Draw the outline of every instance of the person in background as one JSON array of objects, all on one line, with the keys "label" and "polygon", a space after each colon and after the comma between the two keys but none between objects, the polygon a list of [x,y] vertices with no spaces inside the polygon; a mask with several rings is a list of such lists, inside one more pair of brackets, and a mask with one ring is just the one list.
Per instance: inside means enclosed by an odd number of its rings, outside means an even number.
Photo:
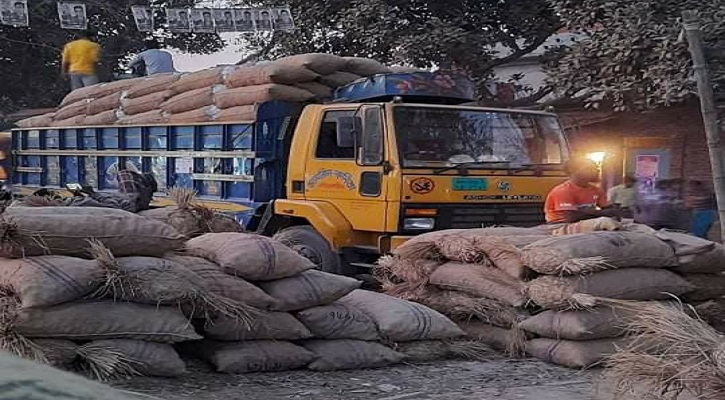
[{"label": "person in background", "polygon": [[714,193],[701,181],[689,181],[685,197],[685,206],[690,212],[690,223],[689,232],[693,235],[702,238],[706,238],[715,218],[716,201]]},{"label": "person in background", "polygon": [[62,72],[65,77],[66,73],[70,78],[71,90],[75,90],[80,88],[97,84],[99,81],[96,71],[97,66],[100,60],[100,54],[101,50],[100,45],[92,41],[90,33],[85,32],[78,35],[76,40],[67,43],[64,47],[62,55]]},{"label": "person in background", "polygon": [[551,190],[546,199],[545,205],[546,223],[573,223],[584,220],[602,217],[610,217],[617,218],[621,216],[621,210],[611,207],[603,190],[594,184],[600,180],[599,169],[594,162],[585,158],[575,158],[568,161],[566,165],[566,171],[569,176],[569,180]]},{"label": "person in background", "polygon": [[633,208],[635,204],[636,194],[636,190],[635,186],[636,180],[631,176],[628,175],[623,177],[623,183],[613,187],[608,191],[607,196],[609,203],[620,208],[625,212],[630,212]]},{"label": "person in background", "polygon": [[174,67],[172,55],[168,52],[161,50],[159,42],[153,38],[145,42],[147,50],[143,51],[134,58],[129,65],[129,68],[136,69],[144,65],[145,69],[146,75],[151,75],[163,73],[171,73],[176,72]]}]

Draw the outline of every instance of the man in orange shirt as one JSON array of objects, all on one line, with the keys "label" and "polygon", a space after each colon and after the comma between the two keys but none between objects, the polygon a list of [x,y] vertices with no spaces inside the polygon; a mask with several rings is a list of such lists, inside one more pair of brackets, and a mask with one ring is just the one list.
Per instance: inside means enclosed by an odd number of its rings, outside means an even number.
[{"label": "man in orange shirt", "polygon": [[617,217],[621,216],[620,210],[610,207],[605,192],[599,187],[592,184],[599,181],[599,169],[595,163],[585,158],[576,158],[569,161],[566,166],[566,171],[569,176],[569,180],[551,190],[547,197],[545,204],[546,219],[548,223],[573,223],[583,220],[601,217]]},{"label": "man in orange shirt", "polygon": [[97,84],[99,81],[96,72],[97,65],[100,60],[100,46],[96,43],[90,40],[90,35],[86,33],[78,34],[78,39],[66,44],[63,50],[62,61],[62,72],[69,75],[71,84],[71,90],[75,90],[80,88]]}]

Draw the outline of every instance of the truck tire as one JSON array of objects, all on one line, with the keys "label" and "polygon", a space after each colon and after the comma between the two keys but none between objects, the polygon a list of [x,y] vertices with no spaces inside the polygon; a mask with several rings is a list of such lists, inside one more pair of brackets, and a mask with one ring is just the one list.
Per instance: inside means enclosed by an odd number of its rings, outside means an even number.
[{"label": "truck tire", "polygon": [[281,230],[272,237],[289,247],[315,264],[319,270],[326,272],[338,274],[341,273],[341,260],[339,255],[334,252],[327,240],[323,237],[313,228],[309,226],[295,226]]}]

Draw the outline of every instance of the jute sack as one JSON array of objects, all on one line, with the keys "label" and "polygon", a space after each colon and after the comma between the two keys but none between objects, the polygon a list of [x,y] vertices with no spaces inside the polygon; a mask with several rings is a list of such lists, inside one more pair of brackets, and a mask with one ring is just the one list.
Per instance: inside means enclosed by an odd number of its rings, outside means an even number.
[{"label": "jute sack", "polygon": [[297,275],[307,270],[315,268],[313,263],[284,245],[271,239],[259,235],[240,233],[210,233],[187,241],[186,247],[191,253],[210,260],[221,266],[224,272],[253,281],[266,281],[284,278]]},{"label": "jute sack", "polygon": [[331,303],[360,287],[362,282],[355,279],[316,270],[310,270],[296,276],[268,282],[262,282],[258,285],[268,294],[278,301],[277,307],[279,311],[295,311]]},{"label": "jute sack", "polygon": [[215,119],[220,110],[215,106],[204,106],[204,107],[180,113],[170,115],[169,118],[170,123],[178,124],[185,123],[198,123],[209,122]]},{"label": "jute sack", "polygon": [[245,231],[245,228],[233,216],[225,214],[221,212],[214,211],[210,220],[205,220],[202,224],[207,232],[212,233],[241,233]]},{"label": "jute sack", "polygon": [[186,371],[186,365],[171,345],[167,344],[136,340],[120,339],[100,340],[91,342],[84,345],[79,349],[79,353],[85,363],[105,365],[108,369],[110,365],[109,377],[121,377],[125,375],[134,375],[139,374],[145,376],[172,377],[183,375]]},{"label": "jute sack", "polygon": [[254,318],[248,323],[239,322],[239,320],[221,317],[215,320],[205,328],[205,337],[212,339],[223,341],[271,340],[301,340],[311,338],[312,334],[302,323],[289,313],[273,312],[261,312],[254,315]]},{"label": "jute sack", "polygon": [[675,232],[661,231],[655,235],[672,247],[677,258],[677,265],[673,270],[680,273],[717,273],[725,271],[725,246],[718,243],[713,242],[690,235]]},{"label": "jute sack", "polygon": [[371,341],[377,341],[381,340],[375,322],[362,311],[358,309],[339,302],[335,302],[330,305],[315,307],[301,311],[296,314],[298,319],[310,330],[314,337],[322,339],[353,339]]},{"label": "jute sack", "polygon": [[235,374],[261,372],[286,371],[304,367],[315,359],[315,355],[302,347],[283,341],[251,341],[235,343],[222,343],[206,341],[199,345],[195,352],[214,366],[218,372]]},{"label": "jute sack", "polygon": [[200,283],[206,290],[219,296],[225,297],[260,309],[270,309],[275,308],[277,304],[277,300],[267,294],[261,289],[254,285],[242,279],[224,273],[219,266],[210,261],[202,258],[169,254],[165,258],[186,267],[199,277]]},{"label": "jute sack", "polygon": [[[521,249],[538,241],[546,239],[550,237],[549,235],[525,235],[521,236],[512,236],[498,237],[502,240],[509,244],[514,246],[518,249]],[[520,253],[519,256],[520,259]]]},{"label": "jute sack", "polygon": [[154,93],[167,91],[175,81],[179,80],[181,75],[176,73],[170,73],[168,74],[159,74],[144,78],[144,80],[135,84],[126,91],[125,98],[133,99],[149,95]]},{"label": "jute sack", "polygon": [[152,306],[129,303],[116,303],[109,301],[91,301],[87,302],[69,303],[46,308],[24,308],[19,310],[12,327],[13,331],[25,337],[78,340],[78,341],[108,339],[131,339],[170,343],[201,339],[181,312],[173,308]]},{"label": "jute sack", "polygon": [[442,341],[419,341],[400,343],[396,344],[394,350],[404,355],[406,362],[427,362],[443,360],[457,359],[481,361],[488,360],[494,356],[493,352],[489,346],[479,341],[473,340],[444,340]]},{"label": "jute sack", "polygon": [[175,95],[164,102],[160,106],[161,110],[165,111],[171,114],[178,114],[212,105],[214,101],[214,94],[216,90],[220,90],[212,87],[204,87],[202,88],[180,93]]},{"label": "jute sack", "polygon": [[303,66],[298,66],[283,64],[279,64],[274,62],[266,65],[237,68],[227,76],[225,82],[227,86],[233,88],[274,83],[291,85],[296,83],[313,81],[319,77],[319,75]]},{"label": "jute sack", "polygon": [[156,124],[164,124],[169,122],[168,113],[166,113],[162,110],[159,109],[137,114],[125,116],[120,116],[117,123],[123,125],[133,125]]},{"label": "jute sack", "polygon": [[693,290],[689,293],[683,295],[682,300],[689,302],[708,301],[709,300],[725,298],[725,275],[721,274],[685,274],[681,276],[693,286]]},{"label": "jute sack", "polygon": [[325,75],[330,74],[345,68],[347,61],[341,57],[334,55],[322,53],[310,53],[306,54],[295,55],[281,58],[275,61],[275,64],[280,65],[303,66],[321,75]]},{"label": "jute sack", "polygon": [[549,309],[568,309],[582,306],[575,295],[584,294],[599,297],[627,300],[663,300],[670,299],[672,295],[679,296],[692,291],[693,286],[676,274],[667,270],[657,269],[630,268],[604,271],[582,276],[557,277],[553,276],[543,276],[528,283],[526,292],[530,300],[541,307]]},{"label": "jute sack", "polygon": [[222,68],[212,68],[181,75],[179,79],[170,85],[170,90],[176,95],[190,92],[205,88],[211,87],[215,85],[223,83],[223,79]]},{"label": "jute sack", "polygon": [[427,292],[421,295],[414,296],[413,300],[429,307],[451,318],[456,321],[468,321],[475,318],[485,322],[488,324],[508,329],[516,328],[520,322],[530,316],[526,311],[512,307],[505,303],[494,300],[472,296],[461,292],[435,289],[433,290],[428,289]]},{"label": "jute sack", "polygon": [[87,126],[99,126],[112,125],[117,122],[117,112],[114,110],[108,110],[110,111],[105,111],[92,115],[86,116],[84,119],[83,124]]},{"label": "jute sack", "polygon": [[329,99],[333,97],[334,93],[334,89],[328,86],[318,82],[301,82],[293,85],[293,86],[307,91],[313,94],[316,98],[321,99]]},{"label": "jute sack", "polygon": [[162,103],[171,97],[171,91],[167,90],[162,90],[144,96],[124,99],[120,100],[122,104],[121,109],[127,115],[134,115],[152,111],[159,109]]},{"label": "jute sack", "polygon": [[87,260],[62,256],[41,256],[22,259],[0,259],[0,285],[12,288],[19,298],[23,307],[44,307],[68,302],[80,299],[98,289],[105,280],[106,273],[100,263],[94,260]]},{"label": "jute sack", "polygon": [[382,294],[361,290],[356,290],[337,301],[349,307],[360,309],[376,323],[379,332],[384,339],[392,341],[435,340],[458,337],[464,334],[457,325],[441,314],[423,305],[399,299]]},{"label": "jute sack", "polygon": [[623,224],[615,219],[606,217],[601,217],[581,221],[574,223],[562,224],[564,225],[551,231],[552,236],[559,236],[583,233],[589,233],[599,231],[618,231],[623,230]]},{"label": "jute sack", "polygon": [[382,74],[390,72],[390,69],[374,59],[359,57],[344,57],[346,64],[344,68],[345,71],[362,76],[370,76],[378,74]]},{"label": "jute sack", "polygon": [[531,339],[519,330],[508,329],[495,326],[476,320],[470,320],[459,324],[469,339],[481,342],[495,350],[504,351],[511,356],[518,357],[522,355],[525,351],[524,347],[527,339]]},{"label": "jute sack", "polygon": [[120,97],[120,93],[112,93],[112,94],[96,99],[90,100],[85,111],[87,115],[94,115],[105,111],[114,110],[120,107],[121,103]]},{"label": "jute sack", "polygon": [[526,343],[526,352],[532,356],[546,362],[571,368],[581,368],[590,367],[601,362],[607,357],[613,355],[619,348],[623,347],[628,343],[628,339],[607,339],[587,341],[572,341],[549,339],[534,339]]},{"label": "jute sack", "polygon": [[610,307],[603,306],[591,310],[581,311],[564,311],[560,312],[549,310],[534,316],[520,323],[519,328],[545,338],[572,340],[590,340],[610,338],[615,338],[624,335],[628,314],[625,310],[621,310]]},{"label": "jute sack", "polygon": [[718,299],[701,303],[695,306],[695,310],[698,316],[717,330],[725,334],[725,299]]},{"label": "jute sack", "polygon": [[363,77],[353,73],[341,71],[338,71],[331,74],[323,75],[319,80],[322,84],[335,88],[343,86],[348,84]]},{"label": "jute sack", "polygon": [[524,283],[510,276],[504,272],[496,268],[481,265],[450,262],[437,268],[430,277],[430,283],[443,289],[459,291],[475,296],[497,300],[515,307],[521,307],[527,302],[524,293]]},{"label": "jute sack", "polygon": [[1,223],[9,230],[0,241],[0,256],[15,258],[19,257],[43,255],[50,252],[55,255],[84,256],[88,254],[88,239],[97,239],[115,255],[120,257],[128,255],[160,255],[181,248],[185,238],[174,229],[166,224],[131,213],[115,209],[86,207],[41,207],[39,208],[20,208],[8,209],[0,219]]},{"label": "jute sack", "polygon": [[591,233],[555,237],[534,243],[522,250],[522,259],[527,266],[535,271],[543,274],[560,275],[574,275],[614,268],[644,267],[655,268],[663,268],[676,266],[677,262],[673,251],[670,247],[655,236],[634,232],[595,232]]},{"label": "jute sack", "polygon": [[56,119],[54,121],[51,125],[53,127],[74,128],[73,127],[81,126],[84,123],[86,118],[85,114],[81,114],[74,117],[69,118],[60,120]]},{"label": "jute sack", "polygon": [[67,94],[61,102],[60,109],[68,105],[96,97],[96,93],[99,91],[100,85],[91,85],[93,86],[88,86],[71,91],[68,95]]},{"label": "jute sack", "polygon": [[256,106],[250,105],[245,106],[238,106],[219,110],[215,118],[215,121],[226,122],[231,122],[254,121],[257,119],[257,110]]},{"label": "jute sack", "polygon": [[76,102],[68,104],[60,108],[55,112],[54,117],[55,122],[68,119],[79,116],[83,115],[85,117],[86,112],[89,101],[87,100],[81,100]]},{"label": "jute sack", "polygon": [[441,254],[448,259],[465,263],[478,263],[486,265],[490,263],[507,274],[517,279],[524,279],[531,275],[531,271],[525,266],[521,258],[519,249],[514,245],[507,242],[506,237],[501,237],[484,235],[478,236],[462,233],[463,234],[446,236],[437,241],[438,247]]},{"label": "jute sack", "polygon": [[79,346],[73,342],[68,340],[48,339],[36,339],[31,342],[39,348],[47,364],[61,368],[71,367],[78,356]]},{"label": "jute sack", "polygon": [[190,207],[182,206],[168,206],[170,207],[154,208],[138,212],[138,215],[156,220],[162,222],[171,226],[181,234],[187,237],[192,237],[204,232],[200,220]]},{"label": "jute sack", "polygon": [[20,128],[25,128],[48,127],[52,125],[55,113],[53,112],[21,120],[16,123]]},{"label": "jute sack", "polygon": [[3,372],[0,376],[0,387],[6,388],[0,396],[4,400],[26,399],[41,400],[86,400],[90,399],[99,400],[153,400],[147,395],[138,395],[120,391],[82,377],[77,374],[59,370],[50,366],[32,362],[0,351],[0,368]]},{"label": "jute sack", "polygon": [[406,356],[378,343],[365,341],[349,340],[312,340],[302,343],[304,347],[315,355],[317,358],[308,365],[308,369],[323,372],[341,370],[372,368],[378,368],[383,367],[401,362]]},{"label": "jute sack", "polygon": [[313,94],[305,90],[291,86],[276,84],[267,84],[229,89],[215,95],[215,105],[223,109],[240,106],[251,105],[276,100],[294,102],[303,102],[308,101],[314,98]]}]

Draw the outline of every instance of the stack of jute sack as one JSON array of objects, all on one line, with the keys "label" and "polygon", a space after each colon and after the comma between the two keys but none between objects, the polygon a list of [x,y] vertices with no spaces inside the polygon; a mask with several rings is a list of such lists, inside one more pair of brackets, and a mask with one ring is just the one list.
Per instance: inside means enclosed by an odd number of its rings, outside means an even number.
[{"label": "stack of jute sack", "polygon": [[360,281],[315,270],[313,264],[282,244],[260,236],[241,233],[204,234],[187,242],[186,256],[175,256],[182,262],[191,255],[205,259],[210,271],[215,270],[217,282],[226,274],[254,282],[257,286],[246,291],[255,300],[247,302],[260,310],[247,321],[213,313],[195,316],[195,323],[205,340],[184,345],[184,350],[211,363],[219,372],[240,373],[289,370],[306,367],[318,371],[380,367],[406,360],[417,360],[435,357],[461,356],[474,357],[486,353],[479,344],[468,342],[455,342],[463,333],[452,321],[427,307],[381,294],[359,290]]},{"label": "stack of jute sack", "polygon": [[341,57],[329,54],[313,53],[285,57],[272,62],[262,62],[252,65],[224,66],[183,74],[164,74],[100,84],[76,90],[67,95],[55,112],[21,121],[17,125],[25,127],[70,126],[91,126],[125,124],[196,123],[215,121],[243,121],[254,120],[256,116],[256,104],[274,100],[296,102],[323,101],[332,98],[334,89],[361,78],[393,71],[373,59],[353,57]]}]

